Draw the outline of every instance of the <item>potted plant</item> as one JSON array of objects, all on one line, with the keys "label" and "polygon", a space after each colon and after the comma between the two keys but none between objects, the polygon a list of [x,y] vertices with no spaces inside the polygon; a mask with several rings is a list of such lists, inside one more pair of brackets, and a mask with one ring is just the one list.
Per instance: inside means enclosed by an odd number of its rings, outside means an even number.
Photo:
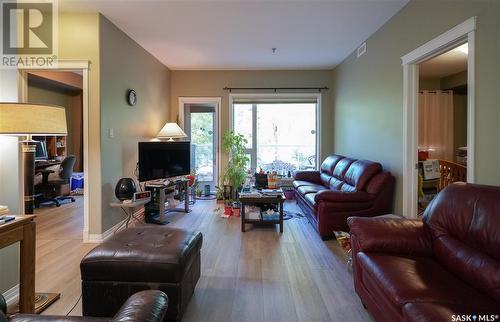
[{"label": "potted plant", "polygon": [[246,155],[246,149],[247,139],[242,135],[229,130],[224,134],[223,141],[223,150],[229,154],[229,160],[221,179],[222,183],[232,187],[233,198],[237,198],[237,193],[247,177],[246,168],[249,159]]},{"label": "potted plant", "polygon": [[232,200],[230,199],[224,201],[224,215],[229,217],[230,216],[232,215]]},{"label": "potted plant", "polygon": [[238,201],[234,201],[232,204],[232,215],[236,217],[239,217],[240,215],[241,203]]}]

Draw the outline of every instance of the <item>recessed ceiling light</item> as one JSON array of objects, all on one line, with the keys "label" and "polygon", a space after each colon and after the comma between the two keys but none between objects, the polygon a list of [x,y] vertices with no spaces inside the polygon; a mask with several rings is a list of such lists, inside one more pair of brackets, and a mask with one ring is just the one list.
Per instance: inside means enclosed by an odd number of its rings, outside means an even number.
[{"label": "recessed ceiling light", "polygon": [[468,43],[466,43],[460,46],[455,48],[455,50],[465,54],[467,55],[468,53]]}]

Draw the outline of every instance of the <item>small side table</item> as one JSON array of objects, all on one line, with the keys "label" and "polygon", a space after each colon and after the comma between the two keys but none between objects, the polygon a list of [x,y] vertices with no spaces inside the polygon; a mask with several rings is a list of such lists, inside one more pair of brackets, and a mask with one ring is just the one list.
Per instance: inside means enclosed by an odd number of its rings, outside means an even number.
[{"label": "small side table", "polygon": [[[136,207],[142,206],[151,201],[151,198],[146,198],[148,199],[145,199],[129,203],[125,203],[117,201],[112,202],[110,203],[110,207],[117,208],[121,208],[127,217],[126,219],[125,226],[127,229],[131,219],[134,217],[134,211]],[[116,229],[115,233],[118,229],[122,227],[122,225],[121,225]],[[139,220],[138,218],[135,219]]]}]

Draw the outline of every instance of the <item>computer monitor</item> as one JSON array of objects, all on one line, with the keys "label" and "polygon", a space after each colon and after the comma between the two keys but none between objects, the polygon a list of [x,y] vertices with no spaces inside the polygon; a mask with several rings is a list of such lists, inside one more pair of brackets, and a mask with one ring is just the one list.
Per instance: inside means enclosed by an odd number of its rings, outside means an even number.
[{"label": "computer monitor", "polygon": [[35,160],[46,160],[48,159],[48,155],[46,145],[47,144],[43,141],[37,141],[36,144]]}]

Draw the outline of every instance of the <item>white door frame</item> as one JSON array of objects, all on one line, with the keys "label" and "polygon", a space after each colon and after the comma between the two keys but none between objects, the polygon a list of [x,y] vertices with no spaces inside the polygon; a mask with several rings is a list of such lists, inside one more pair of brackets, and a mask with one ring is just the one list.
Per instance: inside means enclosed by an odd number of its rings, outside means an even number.
[{"label": "white door frame", "polygon": [[418,106],[419,76],[418,64],[443,53],[463,43],[468,43],[468,61],[467,65],[468,71],[468,81],[467,138],[468,153],[467,168],[467,182],[474,182],[475,178],[475,57],[475,41],[476,17],[472,17],[448,31],[442,34],[407,54],[401,57],[403,68],[403,105],[404,145],[403,154],[403,212],[406,217],[416,218],[418,197],[418,176],[417,172],[418,158]]},{"label": "white door frame", "polygon": [[[82,106],[83,112],[83,155],[84,183],[84,216],[83,241],[89,241],[89,189],[91,185],[90,178],[88,177],[89,171],[88,165],[89,151],[88,137],[89,133],[89,79],[89,75],[90,61],[86,60],[60,60],[53,66],[41,67],[27,67],[19,68],[19,84],[20,98],[21,102],[27,102],[28,96],[28,81],[27,76],[29,71],[78,71],[82,72],[82,96],[83,102]],[[20,179],[21,185],[22,185],[24,181]]]},{"label": "white door frame", "polygon": [[[214,106],[215,110],[215,115],[217,135],[216,140],[216,166],[217,176],[218,176],[222,173],[221,164],[221,155],[222,151],[221,146],[221,139],[223,134],[221,132],[221,111],[222,97],[178,97],[179,106],[179,110],[178,117],[179,125],[184,131],[185,127],[184,125],[185,119],[184,121],[185,104],[204,104]],[[217,177],[213,179],[216,187],[219,183],[219,178]]]}]

